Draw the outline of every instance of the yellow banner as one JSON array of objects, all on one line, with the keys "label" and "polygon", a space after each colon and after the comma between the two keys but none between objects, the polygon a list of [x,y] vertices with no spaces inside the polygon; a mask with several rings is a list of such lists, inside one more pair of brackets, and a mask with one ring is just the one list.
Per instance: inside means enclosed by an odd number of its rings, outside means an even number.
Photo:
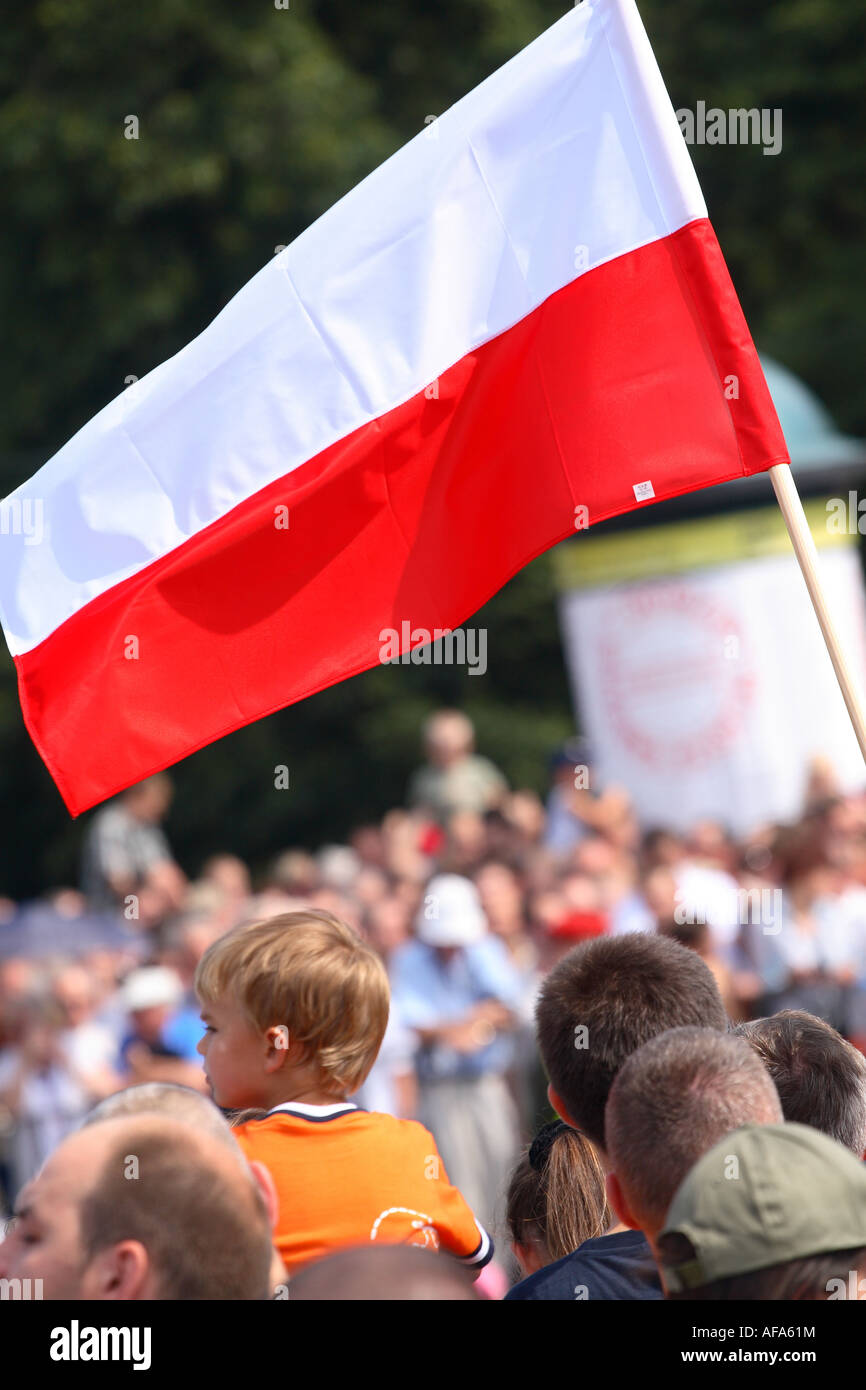
[{"label": "yellow banner", "polygon": [[[559,591],[601,586],[727,564],[760,557],[794,554],[780,509],[773,507],[763,507],[752,510],[653,526],[641,530],[594,537],[591,531],[577,533],[575,541],[562,544],[554,551],[554,574]],[[828,506],[822,498],[804,502],[804,510],[817,547],[854,545],[857,535],[828,525]]]}]

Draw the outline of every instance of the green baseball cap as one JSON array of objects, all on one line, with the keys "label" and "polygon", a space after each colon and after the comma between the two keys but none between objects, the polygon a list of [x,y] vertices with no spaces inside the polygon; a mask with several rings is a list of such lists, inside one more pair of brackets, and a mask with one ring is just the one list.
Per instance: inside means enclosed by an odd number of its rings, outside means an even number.
[{"label": "green baseball cap", "polygon": [[791,1122],[771,1125],[747,1125],[729,1134],[699,1159],[676,1192],[658,1241],[675,1234],[686,1238],[695,1252],[680,1260],[661,1252],[659,1258],[666,1285],[670,1292],[681,1292],[726,1278],[817,1255],[866,1247],[866,1168],[849,1150],[816,1129]]}]

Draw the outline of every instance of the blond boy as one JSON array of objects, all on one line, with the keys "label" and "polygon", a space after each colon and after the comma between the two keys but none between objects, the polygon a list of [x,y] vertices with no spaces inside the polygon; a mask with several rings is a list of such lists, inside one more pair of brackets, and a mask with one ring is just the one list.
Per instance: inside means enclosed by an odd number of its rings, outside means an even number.
[{"label": "blond boy", "polygon": [[389,1017],[389,984],[381,958],[351,929],[328,912],[310,909],[288,913],[228,934],[213,944],[200,961],[195,982],[206,1032],[198,1046],[216,1105],[228,1110],[261,1109],[266,1114],[241,1124],[234,1132],[248,1159],[261,1161],[272,1174],[280,1203],[274,1240],[289,1273],[333,1250],[363,1242],[404,1243],[446,1250],[476,1271],[492,1257],[492,1243],[458,1191],[450,1184],[431,1133],[418,1123],[361,1110],[348,1098],[362,1085],[376,1058]]}]

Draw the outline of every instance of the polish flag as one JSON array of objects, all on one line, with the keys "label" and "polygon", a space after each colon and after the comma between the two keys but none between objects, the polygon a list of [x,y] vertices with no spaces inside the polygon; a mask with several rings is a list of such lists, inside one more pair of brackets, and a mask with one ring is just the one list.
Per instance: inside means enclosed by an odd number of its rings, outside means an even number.
[{"label": "polish flag", "polygon": [[788,461],[783,436],[671,104],[633,0],[586,0],[423,131],[269,262],[194,341],[111,402],[1,506],[0,616],[16,666],[27,727],[73,815],[243,725],[394,656],[389,634],[457,628],[537,554],[600,519]]}]

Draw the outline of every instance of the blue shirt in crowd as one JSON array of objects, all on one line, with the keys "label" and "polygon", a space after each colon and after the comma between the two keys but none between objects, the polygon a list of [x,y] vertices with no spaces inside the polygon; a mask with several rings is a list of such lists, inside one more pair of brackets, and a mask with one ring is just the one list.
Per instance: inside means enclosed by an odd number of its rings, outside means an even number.
[{"label": "blue shirt in crowd", "polygon": [[613,1301],[658,1300],[664,1297],[658,1272],[649,1244],[642,1232],[629,1230],[594,1238],[585,1242],[574,1252],[539,1270],[513,1287],[506,1296],[506,1301],[554,1301],[597,1300]]},{"label": "blue shirt in crowd", "polygon": [[[488,935],[472,945],[459,948],[451,958],[445,959],[432,947],[414,940],[396,951],[391,962],[391,990],[403,1024],[410,1029],[431,1028],[452,1021],[457,1021],[484,999],[493,999],[516,1012],[520,1006],[523,986],[503,944],[496,936]],[[502,1033],[486,1046],[471,1054],[464,1054],[442,1044],[421,1048],[416,1058],[419,1080],[426,1081],[474,1077],[506,1071],[513,1058],[513,1036]]]}]

